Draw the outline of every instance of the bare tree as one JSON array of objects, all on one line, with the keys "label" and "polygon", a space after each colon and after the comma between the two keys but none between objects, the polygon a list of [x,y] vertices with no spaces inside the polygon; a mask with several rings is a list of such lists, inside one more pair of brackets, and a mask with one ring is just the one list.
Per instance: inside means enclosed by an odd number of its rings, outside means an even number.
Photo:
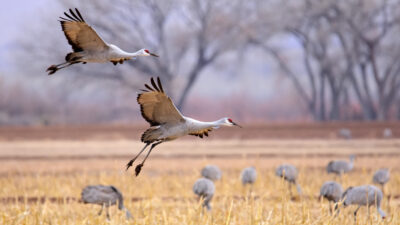
[{"label": "bare tree", "polygon": [[[399,41],[393,38],[399,32],[399,1],[327,1],[305,0],[294,2],[285,2],[281,3],[282,14],[290,18],[280,20],[281,28],[275,35],[284,35],[297,41],[302,53],[301,65],[303,69],[299,72],[299,63],[286,60],[281,51],[267,42],[265,38],[254,38],[250,41],[260,46],[275,58],[282,70],[292,81],[301,98],[302,98],[314,119],[319,120],[328,120],[346,119],[342,116],[351,102],[357,100],[362,109],[364,119],[370,120],[375,119],[384,120],[389,118],[389,112],[398,95],[396,90],[400,88],[398,57],[400,53]],[[349,89],[354,93],[355,99],[350,96]]]}]

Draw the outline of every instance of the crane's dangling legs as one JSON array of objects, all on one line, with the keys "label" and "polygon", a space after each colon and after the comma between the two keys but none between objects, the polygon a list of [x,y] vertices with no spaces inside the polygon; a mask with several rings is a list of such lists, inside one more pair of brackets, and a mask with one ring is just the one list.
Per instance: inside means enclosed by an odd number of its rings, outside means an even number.
[{"label": "crane's dangling legs", "polygon": [[48,75],[52,75],[53,74],[57,71],[64,68],[74,64],[79,63],[79,61],[75,61],[71,62],[66,62],[59,64],[55,65],[51,65],[46,71],[47,72],[49,72]]},{"label": "crane's dangling legs", "polygon": [[142,150],[132,159],[128,162],[126,170],[127,170],[131,167],[133,163],[140,155],[147,147],[148,145],[149,147],[150,143],[146,143],[146,144]]},{"label": "crane's dangling legs", "polygon": [[157,142],[151,145],[151,148],[149,150],[147,154],[141,163],[136,166],[135,170],[136,176],[138,176],[146,160],[150,154],[153,148],[162,143],[164,141],[161,141]]}]

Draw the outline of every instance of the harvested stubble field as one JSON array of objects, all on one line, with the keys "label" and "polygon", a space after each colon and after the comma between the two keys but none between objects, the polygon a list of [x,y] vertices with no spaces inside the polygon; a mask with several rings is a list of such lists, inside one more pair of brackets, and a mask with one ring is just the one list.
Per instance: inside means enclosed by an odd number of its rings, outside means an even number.
[{"label": "harvested stubble field", "polygon": [[[176,224],[325,224],[336,225],[353,224],[353,212],[357,206],[351,206],[341,210],[340,215],[336,217],[330,215],[327,202],[318,200],[319,189],[323,182],[334,179],[333,175],[326,175],[325,166],[330,160],[338,158],[347,159],[350,154],[356,154],[355,170],[343,177],[343,187],[370,184],[372,175],[376,169],[383,167],[391,167],[391,179],[384,192],[391,196],[383,201],[382,208],[389,216],[384,220],[380,219],[373,206],[369,217],[366,208],[359,210],[357,224],[400,224],[400,139],[381,140],[371,139],[338,140],[334,138],[282,139],[243,138],[240,134],[232,137],[214,138],[210,140],[203,140],[193,137],[161,145],[154,151],[144,167],[139,177],[134,177],[133,170],[125,172],[125,164],[142,147],[142,143],[116,135],[103,134],[85,138],[71,138],[74,134],[66,132],[66,138],[59,137],[48,139],[37,136],[33,138],[23,132],[1,138],[0,145],[0,224]],[[126,207],[133,213],[134,220],[126,221],[123,213],[112,207],[110,221],[106,220],[105,215],[96,216],[100,206],[86,205],[79,202],[81,189],[88,184],[113,184],[124,193]],[[212,203],[213,210],[209,213],[202,210],[191,189],[194,182],[199,176],[201,168],[207,164],[217,164],[223,171],[223,179],[216,182],[216,193]],[[290,200],[286,183],[274,176],[274,168],[282,163],[290,163],[296,165],[300,171],[299,182],[303,190],[303,197]],[[256,166],[259,175],[251,195],[240,183],[239,176],[241,169],[251,165]]]}]

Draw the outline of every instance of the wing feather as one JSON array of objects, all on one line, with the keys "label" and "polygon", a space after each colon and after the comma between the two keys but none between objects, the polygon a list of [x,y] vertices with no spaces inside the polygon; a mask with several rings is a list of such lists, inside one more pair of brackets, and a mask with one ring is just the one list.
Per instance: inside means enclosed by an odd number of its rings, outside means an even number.
[{"label": "wing feather", "polygon": [[82,50],[93,51],[100,51],[105,50],[108,46],[101,38],[96,32],[93,28],[86,24],[77,8],[75,10],[75,14],[71,8],[69,11],[71,13],[64,12],[64,14],[67,18],[60,17],[61,21],[60,22],[65,35],[69,43],[72,47],[75,52],[84,51]]},{"label": "wing feather", "polygon": [[140,105],[142,115],[145,120],[150,123],[151,126],[156,126],[167,123],[176,123],[183,122],[184,120],[183,116],[175,106],[171,99],[164,93],[161,84],[158,77],[158,87],[153,78],[151,78],[151,83],[152,87],[146,83],[145,86],[148,90],[139,94],[137,98],[137,101]]},{"label": "wing feather", "polygon": [[208,129],[199,130],[195,132],[189,133],[189,135],[192,135],[197,136],[201,138],[203,138],[203,136],[209,137],[208,136],[208,132],[210,132],[214,129],[212,128],[206,128]]}]

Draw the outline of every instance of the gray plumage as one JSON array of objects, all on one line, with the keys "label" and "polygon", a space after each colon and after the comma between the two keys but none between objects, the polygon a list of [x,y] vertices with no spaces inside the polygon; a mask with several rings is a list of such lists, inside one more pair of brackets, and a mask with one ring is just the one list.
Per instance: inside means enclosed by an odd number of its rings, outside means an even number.
[{"label": "gray plumage", "polygon": [[339,130],[338,133],[339,137],[346,139],[350,139],[352,138],[352,134],[350,130],[345,128],[343,128]]},{"label": "gray plumage", "polygon": [[222,173],[218,166],[212,165],[208,165],[204,167],[201,172],[201,176],[203,176],[205,178],[209,179],[213,181],[220,180],[222,176]]},{"label": "gray plumage", "polygon": [[385,128],[383,131],[383,137],[386,138],[392,138],[393,137],[392,130],[389,128]]},{"label": "gray plumage", "polygon": [[345,207],[349,205],[358,205],[358,207],[354,212],[354,217],[356,220],[356,216],[357,212],[361,206],[368,206],[368,212],[371,205],[375,205],[379,214],[380,214],[382,218],[386,218],[386,215],[380,207],[383,196],[382,192],[378,187],[371,185],[363,185],[365,186],[350,187],[346,189],[342,196],[342,199],[344,199],[343,204]]},{"label": "gray plumage", "polygon": [[383,192],[384,192],[384,185],[389,181],[390,177],[390,171],[386,168],[382,169],[377,170],[373,176],[373,182],[377,184],[380,184]]},{"label": "gray plumage", "polygon": [[334,181],[327,181],[321,186],[320,193],[320,198],[324,198],[328,200],[329,202],[329,208],[331,213],[332,213],[332,209],[331,202],[334,202],[335,208],[336,211],[338,207],[338,204],[337,204],[341,199],[343,191],[342,186],[338,183]]},{"label": "gray plumage", "polygon": [[241,180],[243,185],[249,184],[253,184],[255,182],[257,177],[257,173],[255,167],[250,167],[243,169],[243,170],[241,174]]},{"label": "gray plumage", "polygon": [[297,182],[298,171],[297,170],[295,166],[287,164],[282,164],[284,165],[281,165],[276,169],[275,174],[280,177],[282,177],[288,182],[289,186],[290,195],[292,195],[291,189],[291,185],[294,184],[296,185],[297,192],[301,195],[301,190],[300,186]]},{"label": "gray plumage", "polygon": [[106,207],[106,212],[108,220],[109,218],[109,214],[108,209],[109,207],[118,203],[118,209],[123,210],[125,211],[127,219],[133,218],[130,212],[124,207],[122,194],[117,188],[113,186],[97,185],[91,185],[86,187],[82,190],[81,195],[82,202],[86,204],[88,203],[101,205],[102,207],[98,214],[101,215],[103,208]]},{"label": "gray plumage", "polygon": [[199,198],[203,199],[203,207],[205,207],[208,209],[206,210],[211,210],[210,202],[212,199],[215,192],[215,188],[214,183],[210,180],[206,178],[200,178],[194,183],[193,187],[193,191]]},{"label": "gray plumage", "polygon": [[327,174],[332,173],[336,174],[340,176],[344,173],[346,173],[352,170],[354,166],[354,162],[355,156],[353,155],[351,155],[349,161],[339,160],[334,160],[329,162],[326,168]]},{"label": "gray plumage", "polygon": [[322,186],[320,190],[320,196],[325,198],[328,200],[336,203],[336,202],[340,201],[343,191],[342,186],[338,183],[334,181],[326,181]]}]

